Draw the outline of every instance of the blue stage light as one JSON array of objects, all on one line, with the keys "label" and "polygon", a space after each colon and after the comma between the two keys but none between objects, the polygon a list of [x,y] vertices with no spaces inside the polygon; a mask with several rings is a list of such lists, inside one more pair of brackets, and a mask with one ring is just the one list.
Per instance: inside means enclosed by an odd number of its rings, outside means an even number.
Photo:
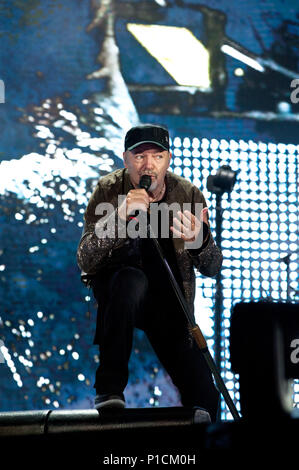
[{"label": "blue stage light", "polygon": [[174,170],[174,173],[178,175],[178,176],[182,176],[182,169],[180,167],[176,167]]},{"label": "blue stage light", "polygon": [[[192,164],[191,160],[189,159],[191,158],[184,158],[183,163],[184,166],[187,167],[191,166]],[[185,157],[185,153],[184,151],[184,155]]]},{"label": "blue stage light", "polygon": [[174,157],[173,164],[176,166],[181,166],[182,164],[182,159],[178,157],[176,157],[175,159]]},{"label": "blue stage light", "polygon": [[183,143],[183,147],[188,148],[192,147],[191,146],[191,142],[189,138],[187,136],[185,139],[184,137]]},{"label": "blue stage light", "polygon": [[186,166],[183,170],[183,174],[185,178],[189,179],[192,175],[192,172],[190,168],[186,168]]}]

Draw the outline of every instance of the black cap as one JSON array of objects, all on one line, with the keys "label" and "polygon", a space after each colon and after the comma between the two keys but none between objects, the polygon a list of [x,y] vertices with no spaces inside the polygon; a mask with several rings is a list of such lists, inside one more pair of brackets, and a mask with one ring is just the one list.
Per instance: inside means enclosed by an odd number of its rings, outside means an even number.
[{"label": "black cap", "polygon": [[161,126],[152,124],[144,124],[132,128],[128,131],[125,137],[125,151],[133,149],[139,145],[145,143],[153,143],[161,147],[165,150],[169,151],[169,134],[167,129]]}]

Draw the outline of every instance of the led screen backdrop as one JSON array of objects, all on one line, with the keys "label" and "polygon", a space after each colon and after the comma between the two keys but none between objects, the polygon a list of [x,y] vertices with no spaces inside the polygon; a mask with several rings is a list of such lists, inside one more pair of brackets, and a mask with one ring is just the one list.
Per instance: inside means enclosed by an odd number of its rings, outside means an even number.
[{"label": "led screen backdrop", "polygon": [[[79,0],[22,2],[13,0],[1,2],[0,57],[0,197],[1,213],[0,266],[1,310],[0,337],[1,410],[64,408],[87,408],[93,406],[93,379],[99,359],[97,348],[92,346],[96,309],[91,293],[82,285],[75,255],[83,224],[83,215],[89,196],[99,177],[122,166],[123,137],[129,127],[139,122],[155,122],[167,125],[172,138],[173,160],[171,170],[193,181],[205,194],[210,210],[211,228],[215,229],[215,196],[206,190],[207,177],[224,164],[229,164],[237,174],[237,181],[230,198],[223,196],[223,312],[221,322],[223,375],[234,399],[238,405],[238,378],[231,373],[228,352],[230,314],[232,305],[239,300],[269,298],[295,301],[298,296],[298,107],[296,90],[290,84],[298,76],[299,24],[296,2],[271,1],[241,1],[177,2],[93,0],[84,2]],[[126,393],[128,406],[175,406],[179,404],[178,395],[142,333],[137,330],[130,365],[130,380]],[[213,352],[214,330],[215,280],[198,276],[196,303],[197,319]],[[286,284],[286,256],[289,256],[289,285]],[[294,404],[298,404],[299,392],[295,384]],[[222,418],[231,418],[223,410]]]},{"label": "led screen backdrop", "polygon": [[[234,304],[240,301],[272,300],[294,301],[298,296],[298,157],[299,146],[248,141],[195,139],[175,137],[174,142],[174,155],[172,170],[190,180],[204,191],[209,202],[212,219],[212,225],[215,231],[215,222],[216,200],[214,195],[206,190],[208,176],[214,172],[221,165],[229,165],[237,174],[237,180],[232,192],[223,196],[222,207],[222,250],[224,257],[222,272],[223,302],[221,337],[221,359],[227,386],[235,400],[239,399],[238,382],[230,370],[229,353],[229,333],[231,309]],[[208,345],[214,348],[215,280],[206,278],[199,275],[197,281],[196,314],[197,322],[208,340]],[[299,403],[298,384],[294,388],[294,402]],[[287,265],[289,270],[289,284],[287,284]],[[290,253],[288,266],[285,258]]]}]

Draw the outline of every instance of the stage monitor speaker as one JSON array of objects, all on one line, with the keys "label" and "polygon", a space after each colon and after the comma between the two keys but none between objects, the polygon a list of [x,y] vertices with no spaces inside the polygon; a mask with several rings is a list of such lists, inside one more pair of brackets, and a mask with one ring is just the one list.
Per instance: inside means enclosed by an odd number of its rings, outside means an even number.
[{"label": "stage monitor speaker", "polygon": [[259,302],[237,303],[232,310],[230,333],[230,357],[232,370],[240,375],[240,400],[242,416],[246,418],[261,416],[289,416],[292,410],[292,394],[291,379],[299,378],[299,313],[298,304],[278,302],[263,301]]}]

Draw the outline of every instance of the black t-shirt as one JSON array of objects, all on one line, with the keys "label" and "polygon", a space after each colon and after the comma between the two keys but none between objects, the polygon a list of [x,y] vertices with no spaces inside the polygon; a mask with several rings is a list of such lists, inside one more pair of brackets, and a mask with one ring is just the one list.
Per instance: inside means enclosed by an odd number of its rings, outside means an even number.
[{"label": "black t-shirt", "polygon": [[[140,252],[142,268],[149,280],[153,288],[158,291],[163,291],[165,294],[165,287],[169,287],[171,290],[171,283],[169,279],[168,272],[163,262],[160,257],[157,249],[152,238],[139,238],[140,248]],[[162,216],[160,211],[158,211],[158,229],[157,240],[164,256],[179,286],[183,293],[183,287],[181,275],[178,267],[173,242],[172,233],[169,229],[168,238],[161,237],[161,218]],[[159,201],[155,204],[165,203],[166,195]]]}]

